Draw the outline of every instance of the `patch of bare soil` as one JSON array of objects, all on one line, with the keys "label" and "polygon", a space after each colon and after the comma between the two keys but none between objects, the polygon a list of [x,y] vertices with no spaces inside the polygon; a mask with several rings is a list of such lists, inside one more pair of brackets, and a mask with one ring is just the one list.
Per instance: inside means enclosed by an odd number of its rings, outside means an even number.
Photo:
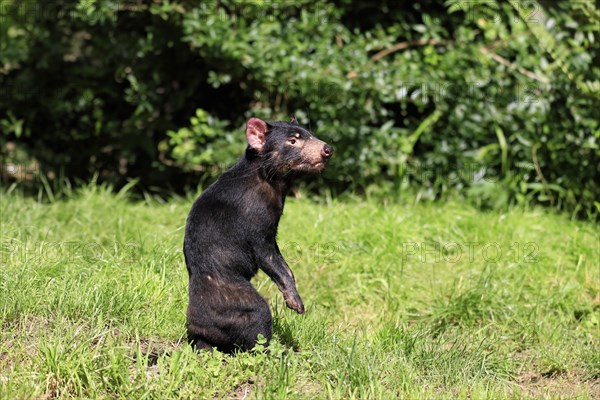
[{"label": "patch of bare soil", "polygon": [[252,384],[250,383],[244,383],[238,386],[237,386],[233,393],[233,394],[232,398],[236,400],[244,400],[248,398],[249,398],[252,388]]},{"label": "patch of bare soil", "polygon": [[44,318],[36,316],[30,316],[10,324],[4,323],[0,332],[0,343],[3,343],[0,347],[0,371],[4,365],[6,365],[10,362],[15,362],[19,360],[10,360],[11,354],[16,357],[21,357],[26,356],[31,357],[35,356],[37,350],[38,339],[42,333],[47,332],[50,328],[50,322]]},{"label": "patch of bare soil", "polygon": [[545,373],[531,372],[527,372],[523,373],[517,377],[517,384],[527,395],[538,398],[554,398],[566,399],[583,398],[600,399],[600,378],[588,379],[583,371],[557,372],[550,371]]}]

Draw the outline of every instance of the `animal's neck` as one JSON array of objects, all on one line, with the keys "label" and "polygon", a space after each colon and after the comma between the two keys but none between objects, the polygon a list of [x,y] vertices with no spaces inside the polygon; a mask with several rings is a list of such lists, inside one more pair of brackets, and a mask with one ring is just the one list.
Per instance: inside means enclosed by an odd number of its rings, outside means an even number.
[{"label": "animal's neck", "polygon": [[260,172],[257,175],[258,184],[261,188],[264,195],[264,199],[273,207],[281,213],[285,202],[285,198],[289,190],[291,181],[278,177],[270,177]]},{"label": "animal's neck", "polygon": [[245,160],[250,164],[248,169],[252,171],[255,175],[255,180],[256,184],[263,186],[265,190],[269,192],[271,198],[277,197],[282,204],[283,204],[285,197],[290,189],[292,181],[292,175],[282,176],[264,167],[262,156],[251,149],[247,149],[245,157]]}]

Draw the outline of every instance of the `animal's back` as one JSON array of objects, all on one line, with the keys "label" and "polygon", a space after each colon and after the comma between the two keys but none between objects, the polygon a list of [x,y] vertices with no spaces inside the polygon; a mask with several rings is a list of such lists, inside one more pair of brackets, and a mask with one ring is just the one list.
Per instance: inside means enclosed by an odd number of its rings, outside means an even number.
[{"label": "animal's back", "polygon": [[184,253],[189,274],[208,272],[235,277],[241,276],[248,280],[257,273],[258,267],[251,243],[256,241],[257,237],[274,237],[283,206],[279,200],[274,207],[271,203],[269,186],[252,176],[256,174],[256,166],[243,157],[202,193],[194,203],[188,216],[184,241]]}]

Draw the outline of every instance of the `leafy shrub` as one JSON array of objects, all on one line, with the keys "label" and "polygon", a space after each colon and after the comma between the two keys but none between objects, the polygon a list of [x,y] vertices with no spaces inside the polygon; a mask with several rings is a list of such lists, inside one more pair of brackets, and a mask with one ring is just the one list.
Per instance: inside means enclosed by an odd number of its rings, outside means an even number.
[{"label": "leafy shrub", "polygon": [[292,113],[336,147],[336,157],[322,178],[335,192],[352,191],[398,196],[406,189],[417,191],[420,198],[435,198],[457,193],[485,207],[503,207],[507,204],[537,202],[581,215],[596,216],[600,208],[600,146],[600,80],[598,32],[600,13],[592,1],[553,2],[513,1],[424,1],[401,5],[395,1],[318,1],[270,2],[257,0],[206,2],[172,1],[145,3],[111,1],[57,1],[50,3],[29,1],[2,3],[0,34],[0,114],[1,144],[16,143],[38,161],[44,170],[84,180],[97,173],[101,179],[123,184],[129,177],[139,178],[146,189],[155,186],[179,189],[194,183],[208,181],[239,156],[244,143],[243,122],[252,115],[271,120],[288,118]]}]

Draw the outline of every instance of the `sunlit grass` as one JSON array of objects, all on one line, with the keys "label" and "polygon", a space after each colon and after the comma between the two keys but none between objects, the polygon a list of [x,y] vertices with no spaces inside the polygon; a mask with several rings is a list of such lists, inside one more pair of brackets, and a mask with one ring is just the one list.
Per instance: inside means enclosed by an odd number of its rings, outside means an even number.
[{"label": "sunlit grass", "polygon": [[134,203],[101,187],[91,186],[65,200],[45,205],[17,194],[1,195],[0,344],[0,398],[222,398],[226,397],[321,398],[413,398],[417,397],[472,398],[570,397],[593,398],[600,395],[600,273],[599,254],[600,230],[593,223],[577,222],[538,210],[483,213],[459,203],[409,206],[347,201],[320,205],[304,200],[288,199],[280,228],[279,245],[293,270],[308,313],[302,317],[286,309],[277,288],[261,272],[253,282],[273,305],[275,337],[269,354],[258,350],[231,358],[218,353],[194,354],[184,341],[187,276],[182,255],[183,227],[192,199],[177,199],[161,204],[150,199]]}]

